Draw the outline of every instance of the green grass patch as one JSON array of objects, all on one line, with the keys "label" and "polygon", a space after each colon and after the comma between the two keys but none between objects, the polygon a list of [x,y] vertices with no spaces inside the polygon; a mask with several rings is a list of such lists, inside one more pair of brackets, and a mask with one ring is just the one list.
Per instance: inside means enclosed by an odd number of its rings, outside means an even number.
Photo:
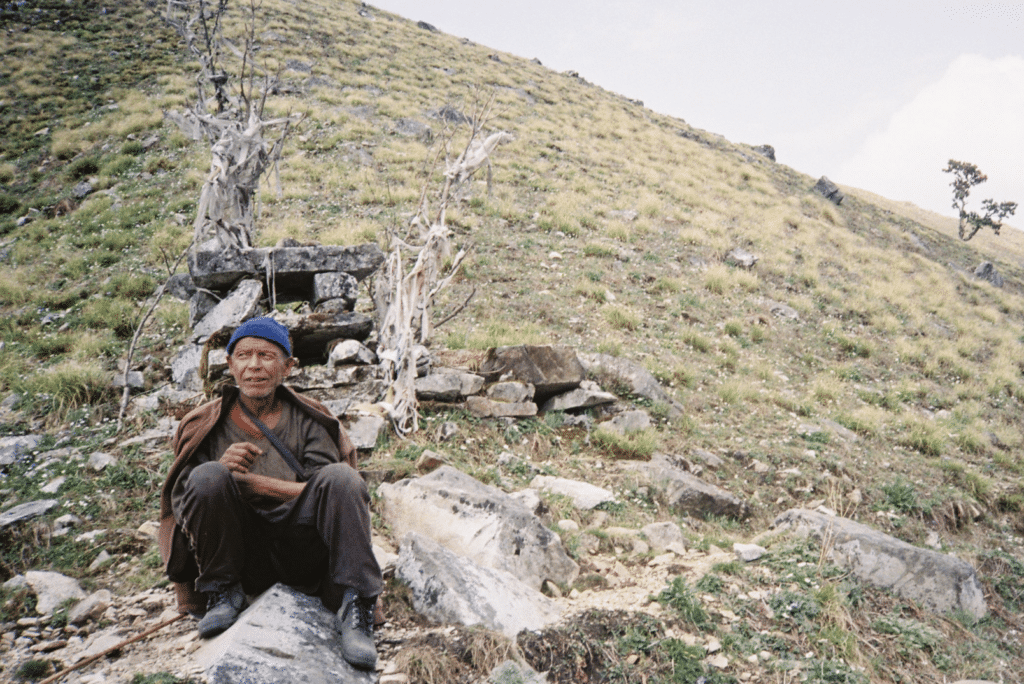
[{"label": "green grass patch", "polygon": [[593,441],[599,447],[607,451],[614,457],[635,460],[649,460],[657,447],[658,441],[656,432],[652,429],[648,429],[629,432],[622,434],[598,427],[593,434]]}]

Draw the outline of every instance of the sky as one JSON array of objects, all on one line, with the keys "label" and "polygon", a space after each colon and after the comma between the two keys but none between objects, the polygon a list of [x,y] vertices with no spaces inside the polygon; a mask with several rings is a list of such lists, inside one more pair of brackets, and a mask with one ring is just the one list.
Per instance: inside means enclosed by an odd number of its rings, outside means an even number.
[{"label": "sky", "polygon": [[1015,201],[1023,206],[1010,223],[1024,226],[1024,3],[933,0],[724,0],[720,2],[671,0],[373,0],[369,4],[415,21],[425,21],[447,33],[526,58],[536,58],[555,71],[573,70],[591,82],[738,143],[774,145],[778,161],[815,178],[821,176],[954,217],[949,175],[942,172],[950,158],[975,163],[990,180],[972,190],[968,208],[980,211],[981,200]]}]

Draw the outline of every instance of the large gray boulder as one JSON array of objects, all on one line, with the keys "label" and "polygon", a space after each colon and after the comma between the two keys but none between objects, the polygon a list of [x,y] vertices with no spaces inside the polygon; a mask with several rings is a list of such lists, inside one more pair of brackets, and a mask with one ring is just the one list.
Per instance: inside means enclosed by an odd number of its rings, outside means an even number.
[{"label": "large gray boulder", "polygon": [[1001,289],[1004,285],[1004,279],[992,263],[988,261],[984,261],[974,270],[973,274],[976,279],[984,280],[996,287]]},{"label": "large gray boulder", "polygon": [[[669,406],[669,417],[682,416],[682,406],[667,393],[652,374],[640,365],[630,360],[601,353],[594,354],[583,354],[579,357],[585,368],[588,376],[625,385],[634,395]],[[610,383],[604,381],[605,387]]]},{"label": "large gray boulder", "polygon": [[442,466],[428,475],[391,484],[382,484],[377,488],[383,504],[382,520],[391,527],[394,537],[400,539],[412,531],[428,536],[455,553],[469,558],[479,565],[508,572],[535,590],[539,590],[545,581],[550,580],[562,585],[572,585],[579,573],[578,565],[566,554],[559,538],[518,501],[499,489],[484,484],[450,466]]},{"label": "large gray boulder", "polygon": [[492,382],[499,379],[512,380],[533,385],[535,389],[535,400],[540,403],[552,396],[576,388],[585,377],[585,370],[572,347],[561,345],[548,345],[538,346],[525,345],[513,347],[500,347],[490,349],[478,372]]},{"label": "large gray boulder", "polygon": [[845,197],[837,185],[825,176],[822,176],[817,182],[813,189],[830,201],[839,206]]},{"label": "large gray boulder", "polygon": [[624,463],[623,468],[640,474],[647,483],[655,487],[666,505],[678,514],[699,516],[714,515],[742,519],[750,515],[749,505],[734,495],[715,485],[706,482],[688,472],[664,454],[656,454],[649,463]]},{"label": "large gray boulder", "polygon": [[973,566],[953,556],[914,546],[849,519],[804,509],[790,509],[776,518],[773,525],[778,529],[789,529],[822,542],[830,548],[829,556],[836,564],[848,569],[854,577],[875,586],[891,590],[898,595],[918,602],[928,609],[940,613],[962,610],[979,619],[988,614],[983,591]]},{"label": "large gray boulder", "polygon": [[538,591],[526,585],[508,572],[478,565],[469,559],[455,554],[427,536],[411,531],[402,541],[395,570],[396,576],[407,584],[412,594],[413,607],[421,614],[439,622],[462,624],[468,626],[479,625],[513,638],[523,629],[539,630],[557,621],[561,615],[557,605]]},{"label": "large gray boulder", "polygon": [[284,682],[302,682],[306,684],[372,684],[377,681],[377,673],[355,669],[343,659],[339,635],[334,626],[334,614],[326,610],[319,599],[304,595],[284,585],[277,584],[265,592],[245,611],[231,628],[208,642],[195,653],[193,661],[202,668],[209,684],[280,684]]}]

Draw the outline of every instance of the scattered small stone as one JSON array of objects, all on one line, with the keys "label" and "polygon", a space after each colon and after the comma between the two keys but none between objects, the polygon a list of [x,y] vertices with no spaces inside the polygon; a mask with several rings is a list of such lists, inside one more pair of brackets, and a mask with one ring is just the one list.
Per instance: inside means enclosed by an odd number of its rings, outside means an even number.
[{"label": "scattered small stone", "polygon": [[445,463],[444,457],[440,454],[434,451],[427,449],[421,454],[416,463],[416,469],[420,472],[425,472],[433,470]]},{"label": "scattered small stone", "polygon": [[733,543],[733,549],[738,559],[744,562],[752,562],[758,560],[766,553],[766,549],[756,544],[751,544]]},{"label": "scattered small stone", "polygon": [[60,476],[50,481],[42,487],[40,489],[41,492],[47,494],[56,494],[67,479],[66,476]]},{"label": "scattered small stone", "polygon": [[112,556],[105,550],[101,550],[89,567],[91,571],[99,569],[112,560]]}]

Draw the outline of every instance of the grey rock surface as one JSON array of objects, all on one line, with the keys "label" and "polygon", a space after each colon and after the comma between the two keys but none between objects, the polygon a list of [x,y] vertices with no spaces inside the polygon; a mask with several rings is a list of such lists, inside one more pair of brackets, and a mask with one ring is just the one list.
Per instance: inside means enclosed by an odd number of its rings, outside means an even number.
[{"label": "grey rock surface", "polygon": [[420,613],[439,622],[478,625],[500,632],[511,638],[524,629],[537,630],[557,621],[561,614],[557,605],[537,590],[528,586],[506,571],[478,565],[468,558],[457,555],[429,537],[411,531],[403,538],[396,567],[396,576],[406,582],[412,593],[413,607]]},{"label": "grey rock surface", "polygon": [[0,513],[0,529],[4,528],[19,522],[43,515],[59,505],[59,501],[55,499],[44,499],[20,504]]},{"label": "grey rock surface", "polygon": [[[127,378],[127,384],[129,388],[136,389],[143,388],[145,384],[144,374],[140,371],[129,371]],[[126,385],[124,373],[120,371],[114,374],[111,386],[115,388],[122,388]]]},{"label": "grey rock surface", "polygon": [[668,521],[651,523],[644,526],[641,530],[652,548],[659,553],[669,549],[674,550],[677,546],[685,549],[685,538],[678,524]]},{"label": "grey rock surface", "polygon": [[724,461],[715,454],[699,448],[695,448],[690,451],[692,456],[701,461],[708,467],[714,469],[720,468],[724,465]]},{"label": "grey rock surface", "polygon": [[25,575],[26,581],[37,597],[36,612],[41,615],[49,615],[65,601],[69,599],[83,600],[87,597],[76,580],[56,572],[42,571],[27,571]]},{"label": "grey rock surface", "polygon": [[400,539],[410,532],[417,532],[430,537],[455,553],[470,558],[479,565],[508,572],[538,591],[546,579],[570,586],[579,574],[579,567],[566,553],[559,538],[518,501],[499,489],[486,485],[450,466],[442,466],[428,475],[391,484],[382,484],[377,488],[383,504],[382,518],[391,526],[393,535]]},{"label": "grey rock surface", "polygon": [[528,383],[534,386],[536,399],[541,402],[552,396],[576,388],[585,377],[585,370],[572,347],[561,345],[550,345],[536,346],[522,345],[524,346],[491,348],[479,369],[479,373],[491,381],[502,379]]},{"label": "grey rock surface", "polygon": [[[669,405],[669,417],[677,417],[682,415],[682,406],[667,393],[653,375],[640,365],[630,360],[596,352],[595,354],[581,354],[579,358],[584,365],[588,376],[595,378],[600,382],[605,378],[614,382],[625,384],[633,394],[651,401]],[[607,382],[601,383],[608,387]]]},{"label": "grey rock surface", "polygon": [[349,419],[346,431],[354,446],[358,449],[373,449],[376,445],[380,432],[386,424],[385,418],[377,415],[358,415]]},{"label": "grey rock surface", "polygon": [[311,304],[316,306],[328,300],[340,299],[344,301],[346,306],[344,310],[351,311],[355,304],[358,292],[358,282],[355,277],[347,273],[332,272],[328,273],[318,273],[313,276]]},{"label": "grey rock surface", "polygon": [[101,589],[91,594],[73,606],[68,612],[67,618],[69,623],[79,625],[94,619],[99,619],[111,604],[113,600],[113,596],[109,590]]},{"label": "grey rock surface", "polygon": [[243,280],[231,293],[217,304],[193,329],[192,340],[200,342],[204,341],[211,335],[223,329],[232,329],[237,327],[246,320],[258,314],[260,301],[263,296],[263,286],[261,282],[256,280]]},{"label": "grey rock surface", "polygon": [[305,363],[324,363],[328,358],[330,346],[334,341],[347,339],[360,341],[365,340],[373,329],[373,321],[369,316],[356,312],[329,314],[324,313],[301,316],[293,312],[274,312],[271,317],[280,322],[288,328],[293,340],[293,354]]},{"label": "grey rock surface", "polygon": [[825,176],[822,176],[814,186],[813,190],[817,192],[836,205],[840,205],[844,198],[844,196],[839,187]]},{"label": "grey rock surface", "polygon": [[197,289],[189,273],[179,273],[169,277],[164,286],[164,290],[167,295],[172,296],[182,301],[189,301],[197,291]]},{"label": "grey rock surface", "polygon": [[709,514],[743,519],[749,515],[749,506],[737,497],[723,489],[702,480],[681,468],[664,455],[656,454],[649,463],[625,463],[624,469],[637,472],[645,476],[646,481],[658,488],[659,493],[665,504],[671,507],[678,514],[704,516]]},{"label": "grey rock surface", "polygon": [[189,325],[194,328],[218,303],[220,299],[208,291],[204,290],[198,290],[189,298]]},{"label": "grey rock surface", "polygon": [[195,284],[199,287],[217,290],[228,288],[245,277],[263,279],[268,273],[273,273],[280,293],[289,291],[308,295],[313,283],[313,277],[318,273],[338,272],[349,273],[359,282],[375,271],[383,263],[384,255],[375,243],[352,246],[320,245],[239,250],[235,249],[200,249],[188,254],[189,269]]},{"label": "grey rock surface", "polygon": [[485,418],[514,417],[528,417],[535,416],[538,412],[537,405],[531,401],[515,403],[496,401],[479,396],[469,396],[466,401],[466,409],[476,417]]},{"label": "grey rock surface", "polygon": [[427,375],[417,378],[415,382],[415,388],[418,399],[428,401],[454,402],[466,397],[478,394],[483,389],[484,379],[478,375],[452,369],[437,368]]},{"label": "grey rock surface", "polygon": [[628,433],[641,431],[650,428],[652,424],[650,417],[645,411],[639,410],[634,410],[621,413],[610,420],[599,424],[598,429],[606,430],[620,435],[624,435]]},{"label": "grey rock surface", "polygon": [[615,402],[617,397],[610,393],[602,391],[598,385],[592,381],[583,380],[578,388],[555,396],[547,400],[541,407],[541,412],[558,411],[566,411],[596,406]]},{"label": "grey rock surface", "polygon": [[280,684],[286,682],[301,682],[305,684],[372,684],[377,681],[377,673],[352,668],[342,657],[340,638],[334,627],[334,614],[326,610],[319,599],[307,596],[278,583],[266,591],[245,611],[231,628],[208,642],[195,653],[194,660],[203,670],[209,684]]},{"label": "grey rock surface", "polygon": [[513,381],[507,381],[491,384],[485,391],[485,396],[494,401],[510,403],[522,403],[530,401],[534,398],[535,390],[534,386],[528,383]]},{"label": "grey rock surface", "polygon": [[334,368],[340,365],[358,364],[359,365],[368,365],[375,364],[377,360],[376,354],[364,345],[356,340],[344,340],[334,345],[329,354],[327,364],[328,368]]},{"label": "grey rock surface", "polygon": [[752,562],[758,560],[766,553],[766,549],[758,545],[754,544],[734,543],[733,550],[739,560],[745,562]]},{"label": "grey rock surface", "polygon": [[810,536],[831,546],[830,556],[835,563],[849,570],[853,576],[872,585],[888,589],[901,596],[919,602],[928,609],[940,613],[962,610],[979,619],[988,614],[983,591],[974,568],[968,563],[952,556],[914,546],[849,519],[803,509],[792,509],[775,518],[775,528],[788,528],[799,534]]},{"label": "grey rock surface", "polygon": [[538,475],[529,483],[531,488],[571,497],[575,507],[584,510],[590,510],[604,503],[617,502],[614,494],[609,490],[584,482],[558,477]]},{"label": "grey rock surface", "polygon": [[984,261],[974,270],[973,274],[975,278],[987,281],[995,287],[1000,288],[1004,287],[1004,279],[992,263],[988,261]]},{"label": "grey rock surface", "polygon": [[6,466],[11,465],[21,460],[33,450],[37,448],[42,441],[42,435],[23,435],[21,436],[16,436],[0,438],[0,466]]}]

